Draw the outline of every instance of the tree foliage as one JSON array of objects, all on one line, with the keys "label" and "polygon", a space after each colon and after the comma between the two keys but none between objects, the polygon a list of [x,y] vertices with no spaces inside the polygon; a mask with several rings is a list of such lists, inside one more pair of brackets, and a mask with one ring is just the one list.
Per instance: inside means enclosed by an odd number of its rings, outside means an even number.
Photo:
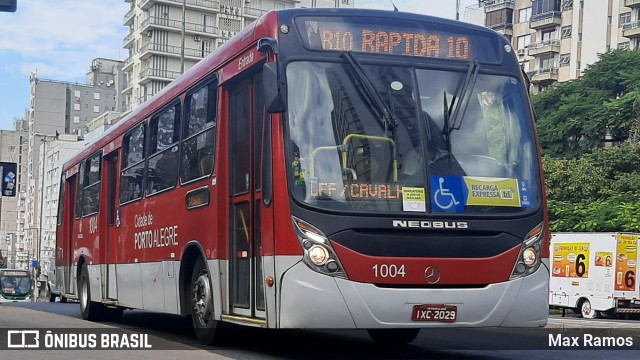
[{"label": "tree foliage", "polygon": [[[539,137],[542,148],[551,226],[551,231],[627,231],[640,232],[640,51],[615,50],[600,56],[599,61],[587,68],[583,77],[578,80],[559,84],[554,88],[532,96],[538,120],[537,124]],[[617,146],[604,147],[608,141]]]},{"label": "tree foliage", "polygon": [[545,155],[563,158],[576,158],[603,147],[606,142],[623,142],[633,135],[640,119],[640,51],[617,50],[600,55],[600,60],[587,68],[583,77],[577,80],[559,84],[555,87],[532,97],[538,120],[538,129],[540,141]]}]

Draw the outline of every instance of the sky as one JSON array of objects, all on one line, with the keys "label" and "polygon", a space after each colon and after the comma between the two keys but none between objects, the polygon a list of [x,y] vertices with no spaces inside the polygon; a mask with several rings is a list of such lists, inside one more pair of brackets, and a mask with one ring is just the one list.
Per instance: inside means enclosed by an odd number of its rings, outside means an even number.
[{"label": "sky", "polygon": [[[128,32],[128,28],[123,25],[123,17],[131,5],[122,0],[18,0],[18,10],[14,13],[0,13],[0,129],[7,130],[12,129],[13,119],[23,117],[29,102],[29,74],[36,73],[39,79],[49,79],[84,84],[92,60],[96,58],[123,60],[127,58],[128,52],[122,47],[124,38]],[[456,0],[392,0],[399,11],[418,13],[455,19]],[[362,8],[392,10],[391,0],[355,0],[355,7]],[[477,2],[474,0],[461,0],[461,20],[464,8]]]}]

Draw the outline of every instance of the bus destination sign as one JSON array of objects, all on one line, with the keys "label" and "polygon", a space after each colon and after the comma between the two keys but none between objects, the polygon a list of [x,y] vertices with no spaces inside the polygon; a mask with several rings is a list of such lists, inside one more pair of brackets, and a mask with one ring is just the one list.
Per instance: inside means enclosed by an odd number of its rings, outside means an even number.
[{"label": "bus destination sign", "polygon": [[463,60],[470,60],[477,59],[484,62],[495,63],[499,62],[499,53],[496,47],[496,42],[484,33],[477,32],[462,33],[460,29],[452,30],[442,26],[438,27],[428,23],[413,23],[402,22],[395,24],[381,24],[361,23],[356,19],[342,19],[306,18],[297,22],[298,28],[307,47],[314,50],[347,51],[388,54],[433,58]]}]

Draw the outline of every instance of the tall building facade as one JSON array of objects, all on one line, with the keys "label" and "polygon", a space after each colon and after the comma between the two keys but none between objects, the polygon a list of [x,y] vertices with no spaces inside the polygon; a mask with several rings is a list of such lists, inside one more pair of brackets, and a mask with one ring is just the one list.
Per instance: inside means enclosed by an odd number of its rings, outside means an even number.
[{"label": "tall building facade", "polygon": [[41,274],[45,274],[54,269],[56,229],[59,199],[59,195],[62,166],[66,161],[84,147],[85,143],[80,136],[76,135],[61,134],[53,140],[41,142],[39,149],[40,157],[39,162],[40,164],[38,178],[43,180],[38,197],[39,202],[38,227],[40,232],[36,240],[36,244],[40,244],[39,256],[35,257],[40,259]]},{"label": "tall building facade", "polygon": [[640,0],[479,0],[478,5],[465,9],[465,21],[475,22],[500,32],[510,40],[524,69],[530,77],[534,92],[540,91],[555,83],[579,78],[587,67],[598,60],[598,55],[614,49],[637,49],[640,45]]},{"label": "tall building facade", "polygon": [[354,0],[127,0],[123,0],[131,5],[129,10],[124,16],[124,25],[128,27],[129,31],[123,42],[123,46],[129,53],[124,63],[125,84],[122,97],[125,104],[118,110],[126,113],[143,103],[242,29],[270,10],[300,7],[353,7]]},{"label": "tall building facade", "polygon": [[[17,240],[18,230],[23,225],[25,221],[23,209],[19,207],[19,196],[14,197],[0,196],[0,249],[7,263],[9,268],[26,268],[28,265],[29,255],[33,250],[32,244],[19,243]],[[17,129],[11,130],[0,130],[0,162],[17,163],[17,177],[16,184],[18,193],[23,192],[27,185],[26,166],[26,157],[23,156],[22,150],[27,148],[27,132],[19,127]]]},{"label": "tall building facade", "polygon": [[40,253],[34,249],[42,238],[41,206],[42,202],[41,193],[41,154],[39,150],[42,145],[55,140],[58,134],[71,134],[80,137],[86,133],[88,123],[101,114],[108,111],[114,111],[118,106],[122,80],[122,62],[116,60],[97,58],[92,61],[84,84],[38,78],[36,74],[30,75],[30,102],[26,117],[27,132],[21,153],[26,159],[26,186],[19,191],[17,200],[18,216],[18,225],[16,231],[16,243],[24,247],[35,250],[29,252],[30,259],[38,259]]}]

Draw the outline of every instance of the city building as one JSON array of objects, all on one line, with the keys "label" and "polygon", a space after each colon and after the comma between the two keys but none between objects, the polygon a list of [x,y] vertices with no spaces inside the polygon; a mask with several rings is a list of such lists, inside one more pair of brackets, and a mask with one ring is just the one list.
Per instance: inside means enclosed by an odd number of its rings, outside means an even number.
[{"label": "city building", "polygon": [[464,21],[480,24],[502,33],[510,40],[523,67],[530,77],[534,92],[542,91],[552,84],[579,78],[587,67],[598,60],[598,55],[614,49],[637,49],[640,45],[640,0],[479,0],[478,4],[465,9]]},{"label": "city building", "polygon": [[270,10],[300,7],[353,7],[354,0],[186,0],[123,0],[131,5],[130,9],[124,16],[124,25],[130,29],[123,42],[123,46],[129,53],[124,63],[125,85],[122,93],[124,104],[118,111],[127,113],[153,96],[169,83],[221,45],[232,36]]},{"label": "city building", "polygon": [[[34,244],[17,243],[17,235],[22,228],[25,222],[24,213],[18,196],[14,197],[0,196],[0,249],[7,263],[7,267],[14,268],[24,268],[28,267],[29,254],[33,251]],[[0,162],[17,163],[17,179],[16,183],[18,193],[23,192],[27,185],[26,166],[26,158],[22,150],[27,148],[27,140],[28,134],[26,130],[21,128],[22,121],[14,121],[14,130],[0,130]]]},{"label": "city building", "polygon": [[53,269],[55,257],[55,250],[56,228],[58,208],[61,173],[63,164],[72,156],[84,147],[85,143],[80,136],[76,135],[60,134],[57,138],[41,142],[39,150],[40,156],[39,161],[40,165],[38,178],[43,180],[38,197],[39,218],[37,227],[39,232],[36,244],[40,244],[39,248],[40,250],[36,257],[40,259],[41,273],[46,274]]},{"label": "city building", "polygon": [[26,160],[26,185],[19,191],[17,200],[18,214],[18,222],[15,241],[17,245],[29,250],[31,259],[37,259],[39,254],[35,249],[42,235],[40,218],[42,198],[38,196],[41,192],[39,177],[41,170],[41,155],[39,150],[42,145],[53,141],[65,134],[70,134],[80,138],[86,134],[88,124],[102,113],[115,111],[120,101],[119,96],[123,83],[122,62],[103,58],[97,58],[92,61],[84,84],[38,78],[37,74],[30,75],[30,104],[22,126],[26,123],[27,133],[21,154]]}]

